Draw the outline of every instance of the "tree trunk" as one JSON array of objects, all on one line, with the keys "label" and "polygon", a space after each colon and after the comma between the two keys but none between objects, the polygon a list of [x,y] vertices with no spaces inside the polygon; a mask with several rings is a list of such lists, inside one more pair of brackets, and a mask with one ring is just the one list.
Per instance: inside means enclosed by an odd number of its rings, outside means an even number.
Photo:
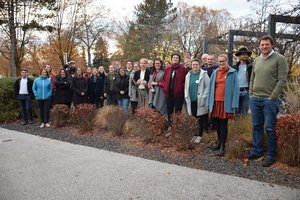
[{"label": "tree trunk", "polygon": [[16,30],[14,18],[14,11],[15,9],[14,4],[14,0],[11,0],[8,7],[9,20],[10,42],[10,75],[13,79],[15,76],[15,63],[16,45]]},{"label": "tree trunk", "polygon": [[88,45],[87,49],[88,59],[88,67],[92,66],[91,65],[91,49]]}]

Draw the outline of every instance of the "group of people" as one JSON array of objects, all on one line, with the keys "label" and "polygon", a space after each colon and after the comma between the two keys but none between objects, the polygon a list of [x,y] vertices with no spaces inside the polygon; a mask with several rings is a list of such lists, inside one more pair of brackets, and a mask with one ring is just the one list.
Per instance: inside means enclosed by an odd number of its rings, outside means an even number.
[{"label": "group of people", "polygon": [[208,129],[209,115],[213,121],[218,137],[218,143],[209,150],[220,156],[224,156],[228,130],[228,119],[233,118],[235,114],[244,115],[248,113],[250,104],[253,127],[253,146],[249,155],[249,159],[255,159],[262,156],[262,138],[265,126],[268,137],[268,147],[263,166],[270,166],[275,162],[276,154],[276,137],[274,128],[279,104],[278,96],[282,91],[287,81],[288,67],[286,59],[273,50],[275,40],[270,36],[265,36],[259,39],[259,48],[261,53],[252,64],[250,61],[251,51],[244,47],[235,54],[240,59],[234,67],[229,66],[227,55],[222,54],[217,57],[217,63],[214,63],[214,55],[203,54],[201,60],[191,59],[191,53],[185,52],[183,63],[180,54],[174,53],[171,57],[171,62],[164,62],[159,59],[150,60],[143,58],[136,62],[127,60],[125,68],[117,60],[109,68],[109,72],[105,73],[104,67],[94,68],[87,68],[85,74],[81,68],[76,67],[76,63],[72,61],[55,76],[52,72],[51,66],[47,65],[41,71],[40,76],[33,81],[28,76],[28,71],[24,68],[21,73],[21,78],[16,81],[15,92],[22,105],[23,124],[32,123],[31,100],[32,95],[38,100],[41,122],[41,127],[49,127],[49,112],[52,104],[63,104],[76,106],[82,103],[92,103],[98,108],[107,105],[118,105],[128,114],[129,103],[133,115],[137,108],[151,107],[167,117],[171,127],[171,115],[184,109],[188,114],[197,118],[199,125],[199,129],[191,141],[199,144],[204,131]]}]

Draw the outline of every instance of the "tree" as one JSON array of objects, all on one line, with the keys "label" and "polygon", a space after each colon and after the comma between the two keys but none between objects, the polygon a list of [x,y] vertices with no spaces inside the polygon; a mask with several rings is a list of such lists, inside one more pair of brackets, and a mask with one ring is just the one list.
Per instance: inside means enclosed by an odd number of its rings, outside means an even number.
[{"label": "tree", "polygon": [[104,66],[107,71],[108,69],[109,62],[108,55],[108,44],[106,40],[101,37],[97,40],[97,41],[95,45],[94,52],[93,66],[98,68],[100,66]]},{"label": "tree", "polygon": [[[34,39],[32,34],[33,30],[51,30],[51,26],[42,26],[44,20],[52,16],[46,11],[50,11],[54,9],[55,0],[5,0],[7,1],[0,0],[0,19],[1,31],[5,34],[2,38],[3,42],[7,45],[5,49],[1,48],[1,54],[6,58],[10,60],[10,67],[11,77],[14,77],[15,73],[15,68],[18,75],[20,72],[20,67],[24,57],[27,53],[25,50],[28,43]],[[43,12],[39,11],[43,10]]]},{"label": "tree", "polygon": [[82,27],[79,29],[77,29],[77,37],[83,45],[85,45],[87,52],[88,62],[88,66],[91,66],[91,51],[93,48],[98,38],[102,35],[108,31],[108,27],[109,27],[107,19],[105,22],[105,16],[107,16],[107,14],[104,6],[98,5],[98,6],[92,2],[89,4],[83,4],[82,11],[80,14],[80,19],[78,22],[78,27]]}]

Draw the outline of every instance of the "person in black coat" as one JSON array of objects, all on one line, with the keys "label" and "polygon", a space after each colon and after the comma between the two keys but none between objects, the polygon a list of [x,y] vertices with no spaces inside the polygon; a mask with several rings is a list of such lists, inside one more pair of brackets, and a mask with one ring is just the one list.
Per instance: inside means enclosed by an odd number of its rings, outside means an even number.
[{"label": "person in black coat", "polygon": [[87,103],[87,98],[88,86],[86,81],[84,77],[83,78],[83,73],[81,68],[78,68],[76,72],[76,76],[74,77],[73,77],[72,81],[71,88],[73,92],[73,98],[72,100],[75,107],[79,104],[83,103]]},{"label": "person in black coat", "polygon": [[64,104],[69,106],[70,108],[72,100],[71,80],[66,70],[65,69],[61,69],[59,72],[59,73],[55,78],[54,84],[56,88],[56,90],[54,98],[54,103],[57,104]]},{"label": "person in black coat", "polygon": [[[106,79],[107,78],[106,75],[105,70],[103,66],[100,66],[98,69],[98,73],[100,78],[101,77],[103,81],[103,91],[105,94]],[[103,107],[104,105],[105,95],[102,100],[101,98],[100,101],[100,107]]]},{"label": "person in black coat", "polygon": [[92,76],[88,78],[88,95],[89,101],[91,104],[95,104],[96,108],[99,108],[100,106],[100,102],[104,97],[103,85],[104,85],[102,78],[99,75],[98,77],[98,73],[97,68],[92,68]]},{"label": "person in black coat", "polygon": [[115,84],[116,98],[118,102],[118,104],[123,110],[126,114],[128,114],[129,98],[128,92],[129,90],[129,78],[126,74],[126,72],[125,68],[121,67],[119,70],[119,75],[116,80]]},{"label": "person in black coat", "polygon": [[32,110],[32,103],[33,93],[32,88],[33,84],[33,80],[28,77],[28,70],[26,69],[22,69],[21,72],[21,77],[17,79],[14,85],[14,90],[17,100],[19,100],[22,110],[22,122],[20,122],[24,125],[28,123],[28,121],[31,125],[33,123]]}]

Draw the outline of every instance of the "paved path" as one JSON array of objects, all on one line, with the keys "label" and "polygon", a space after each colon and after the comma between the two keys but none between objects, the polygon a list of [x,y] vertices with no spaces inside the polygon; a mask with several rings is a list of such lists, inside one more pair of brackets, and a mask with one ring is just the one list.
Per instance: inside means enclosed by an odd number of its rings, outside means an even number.
[{"label": "paved path", "polygon": [[269,200],[300,200],[300,190],[246,179],[178,166],[97,149],[58,141],[0,128],[0,200],[38,200],[45,199],[58,200],[62,199],[71,200],[75,199],[82,200],[88,199],[127,200],[155,200],[164,199],[173,200],[177,199],[182,200],[189,199],[196,200],[200,199],[211,200],[225,199],[232,200],[264,199]]}]

